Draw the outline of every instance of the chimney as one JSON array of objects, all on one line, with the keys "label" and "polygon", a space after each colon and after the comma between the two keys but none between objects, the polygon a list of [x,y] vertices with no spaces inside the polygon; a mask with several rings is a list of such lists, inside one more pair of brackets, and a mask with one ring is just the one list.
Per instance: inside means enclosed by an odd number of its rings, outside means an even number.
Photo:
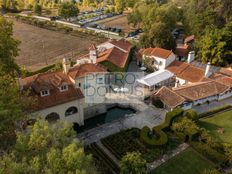
[{"label": "chimney", "polygon": [[206,68],[205,73],[205,77],[209,78],[208,77],[213,73],[210,72],[211,64],[212,63],[208,62]]},{"label": "chimney", "polygon": [[191,51],[188,53],[188,57],[187,62],[190,63],[193,61],[194,61],[195,57],[195,51]]},{"label": "chimney", "polygon": [[67,58],[63,58],[62,67],[63,65],[63,71],[66,75],[68,73],[70,68],[70,64],[67,60]]},{"label": "chimney", "polygon": [[97,61],[97,49],[95,45],[93,44],[92,44],[89,49],[89,57],[91,61],[91,62],[95,64]]},{"label": "chimney", "polygon": [[175,81],[175,88],[178,88],[179,86],[179,80],[177,78]]}]

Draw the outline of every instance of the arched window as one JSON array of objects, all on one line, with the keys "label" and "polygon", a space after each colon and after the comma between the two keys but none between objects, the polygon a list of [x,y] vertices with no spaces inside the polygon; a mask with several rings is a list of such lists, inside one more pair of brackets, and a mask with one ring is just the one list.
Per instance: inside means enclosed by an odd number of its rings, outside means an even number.
[{"label": "arched window", "polygon": [[49,114],[44,118],[50,123],[57,121],[59,118],[60,120],[60,118],[59,114],[58,114],[54,112],[53,112]]},{"label": "arched window", "polygon": [[66,116],[72,115],[78,112],[78,109],[75,107],[71,107],[67,109],[65,113],[65,117]]}]

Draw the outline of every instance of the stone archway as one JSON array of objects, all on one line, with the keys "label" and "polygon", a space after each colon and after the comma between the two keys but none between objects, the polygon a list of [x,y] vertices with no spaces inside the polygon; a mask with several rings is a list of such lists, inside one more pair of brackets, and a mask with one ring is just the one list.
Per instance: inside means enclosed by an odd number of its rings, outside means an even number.
[{"label": "stone archway", "polygon": [[53,112],[49,114],[44,118],[50,123],[51,123],[55,122],[60,119],[60,117],[58,113],[54,112]]}]

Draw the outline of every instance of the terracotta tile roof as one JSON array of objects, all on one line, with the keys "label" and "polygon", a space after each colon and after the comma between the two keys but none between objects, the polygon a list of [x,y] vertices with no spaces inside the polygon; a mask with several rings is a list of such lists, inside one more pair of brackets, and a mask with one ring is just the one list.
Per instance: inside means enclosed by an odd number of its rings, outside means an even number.
[{"label": "terracotta tile roof", "polygon": [[200,82],[205,76],[205,72],[204,70],[187,63],[186,62],[174,61],[174,62],[170,64],[167,68],[167,70],[171,71],[173,73],[178,77],[192,83],[196,82]]},{"label": "terracotta tile roof", "polygon": [[68,75],[73,79],[80,77],[84,77],[87,73],[92,73],[103,72],[107,72],[105,68],[99,65],[88,63],[84,64],[82,64],[74,67],[70,69]]},{"label": "terracotta tile roof", "polygon": [[168,50],[161,48],[155,47],[157,48],[151,48],[141,49],[139,50],[139,54],[142,55],[153,56],[161,58],[166,59],[173,53],[172,50]]},{"label": "terracotta tile roof", "polygon": [[[109,61],[117,66],[121,68],[124,68],[129,57],[130,49],[131,51],[132,46],[128,41],[121,39],[123,40],[112,40],[106,43],[110,43],[114,45],[112,48],[107,49],[103,51],[99,51],[98,49],[97,63],[99,63],[105,61]],[[79,59],[89,58],[89,54],[84,54],[82,55],[77,57],[76,59],[81,60]],[[90,45],[92,46],[88,49],[91,50],[95,49],[97,48],[93,45]]]},{"label": "terracotta tile roof", "polygon": [[182,46],[178,46],[175,50],[175,54],[178,56],[187,57],[189,50],[189,45],[186,45]]},{"label": "terracotta tile roof", "polygon": [[219,74],[220,73],[224,75],[231,76],[232,78],[232,69],[230,68],[231,69],[227,68],[222,68],[219,70]]},{"label": "terracotta tile roof", "polygon": [[55,106],[66,103],[72,101],[84,98],[84,96],[80,89],[73,86],[69,86],[67,91],[61,92],[56,88],[50,91],[50,95],[42,97],[39,95],[37,95],[37,101],[33,107],[33,110],[39,110]]},{"label": "terracotta tile roof", "polygon": [[229,88],[229,87],[220,83],[213,81],[208,81],[204,82],[201,82],[189,85],[183,86],[179,88],[173,89],[177,94],[183,97],[188,100],[193,101],[194,101],[205,98],[223,93],[230,89]]},{"label": "terracotta tile roof", "polygon": [[[29,90],[31,91],[31,95],[36,98],[36,102],[32,105],[30,109],[34,111],[43,109],[61,104],[71,101],[80,99],[84,97],[80,89],[76,89],[72,83],[67,75],[62,72],[48,72],[50,73],[46,73],[40,74],[25,78],[21,80],[21,84],[24,90]],[[43,90],[49,90],[50,94],[51,95],[45,96],[40,96],[40,92]],[[60,92],[59,87],[62,85],[66,85],[68,86],[68,90],[66,91]]]},{"label": "terracotta tile roof", "polygon": [[95,44],[92,44],[89,49],[90,50],[97,50],[97,48]]},{"label": "terracotta tile roof", "polygon": [[126,64],[127,60],[129,56],[129,52],[125,53],[121,51],[121,50],[116,47],[114,47],[108,57],[107,60],[116,65],[120,67],[120,68],[124,68]]},{"label": "terracotta tile roof", "polygon": [[163,87],[155,94],[153,96],[157,97],[166,105],[171,108],[174,108],[184,103],[185,101],[185,99],[176,93],[172,90],[164,86],[165,87]]},{"label": "terracotta tile roof", "polygon": [[118,47],[126,51],[130,51],[130,50],[132,47],[131,43],[126,40],[122,39],[120,40],[116,41],[118,40],[111,40],[110,43],[116,46],[117,47]]},{"label": "terracotta tile roof", "polygon": [[211,76],[209,77],[219,83],[229,86],[231,89],[232,87],[232,77],[226,76],[221,74],[215,73]]},{"label": "terracotta tile roof", "polygon": [[112,47],[114,48],[111,48],[99,53],[97,59],[97,63],[103,62],[104,61],[108,61],[112,63],[121,68],[124,68],[129,57],[129,52],[124,52],[118,48],[116,47]]},{"label": "terracotta tile roof", "polygon": [[195,35],[189,35],[191,36],[187,36],[184,41],[184,43],[188,43],[194,41],[195,37]]}]

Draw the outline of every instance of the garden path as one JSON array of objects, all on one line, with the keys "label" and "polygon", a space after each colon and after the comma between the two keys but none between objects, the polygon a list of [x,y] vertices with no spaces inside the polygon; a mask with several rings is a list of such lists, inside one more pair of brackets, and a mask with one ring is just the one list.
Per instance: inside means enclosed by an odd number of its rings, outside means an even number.
[{"label": "garden path", "polygon": [[169,160],[183,151],[189,147],[189,145],[185,143],[180,144],[176,149],[174,149],[170,155],[165,154],[161,159],[153,161],[153,162],[149,164],[148,169],[150,171],[154,170],[156,168],[162,164]]},{"label": "garden path", "polygon": [[232,105],[232,97],[222,100],[218,101],[212,101],[208,104],[206,103],[199,106],[195,106],[194,105],[193,110],[197,111],[198,114],[200,114],[204,112],[208,111],[221,106],[228,104]]},{"label": "garden path", "polygon": [[120,166],[120,162],[106,147],[100,142],[102,141],[98,141],[97,144],[112,160],[119,166]]}]

